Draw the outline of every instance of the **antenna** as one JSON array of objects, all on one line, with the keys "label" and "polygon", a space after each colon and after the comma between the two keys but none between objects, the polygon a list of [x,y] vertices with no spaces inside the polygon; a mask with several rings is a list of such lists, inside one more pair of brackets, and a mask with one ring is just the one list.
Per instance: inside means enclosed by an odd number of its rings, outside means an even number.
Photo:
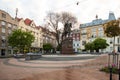
[{"label": "antenna", "polygon": [[96,19],[98,19],[98,15],[96,13]]},{"label": "antenna", "polygon": [[16,8],[16,14],[15,18],[17,18],[18,10],[18,8]]}]

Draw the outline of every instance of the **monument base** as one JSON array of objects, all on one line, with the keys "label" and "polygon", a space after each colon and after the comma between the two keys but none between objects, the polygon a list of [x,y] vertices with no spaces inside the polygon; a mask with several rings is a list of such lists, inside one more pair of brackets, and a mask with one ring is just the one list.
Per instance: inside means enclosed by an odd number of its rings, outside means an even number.
[{"label": "monument base", "polygon": [[73,39],[69,37],[65,39],[64,39],[62,43],[62,49],[61,54],[74,54],[73,50],[74,52],[73,47],[73,45],[72,47],[73,43]]}]

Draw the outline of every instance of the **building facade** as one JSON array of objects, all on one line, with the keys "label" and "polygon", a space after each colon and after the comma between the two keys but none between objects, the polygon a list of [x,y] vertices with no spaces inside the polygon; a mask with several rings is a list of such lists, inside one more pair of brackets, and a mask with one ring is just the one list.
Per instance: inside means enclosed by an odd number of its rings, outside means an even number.
[{"label": "building facade", "polygon": [[89,23],[81,24],[80,25],[80,33],[81,41],[80,42],[81,46],[80,46],[83,51],[85,50],[85,45],[86,43],[94,41],[96,38],[101,38],[106,39],[106,40],[109,45],[106,49],[100,51],[105,52],[112,52],[113,48],[113,38],[110,38],[106,37],[105,33],[104,32],[104,28],[103,24],[104,24],[112,20],[116,20],[113,12],[110,12],[109,15],[108,19],[104,20],[100,19],[99,20],[97,15],[96,18],[96,19]]},{"label": "building facade", "polygon": [[81,52],[80,51],[80,30],[76,29],[72,31],[71,35],[73,39],[73,48],[75,53]]},{"label": "building facade", "polygon": [[28,31],[32,33],[34,35],[35,39],[31,46],[32,51],[36,51],[37,52],[41,50],[42,50],[43,43],[42,45],[43,41],[42,34],[42,30],[40,26],[36,26],[36,25],[33,20],[31,20],[27,18],[25,20],[21,18],[20,20],[18,17],[18,23],[19,21],[18,25],[18,29],[20,29],[24,31]]},{"label": "building facade", "polygon": [[0,56],[6,56],[12,53],[12,48],[9,46],[7,40],[8,42],[8,37],[11,33],[13,30],[17,29],[18,23],[16,19],[12,17],[11,16],[11,15],[6,12],[2,10],[0,10]]},{"label": "building facade", "polygon": [[52,45],[55,49],[57,46],[57,44],[55,34],[54,32],[49,31],[49,29],[43,28],[42,27],[42,32],[43,36],[42,34],[43,38],[43,44],[49,43],[52,44]]}]

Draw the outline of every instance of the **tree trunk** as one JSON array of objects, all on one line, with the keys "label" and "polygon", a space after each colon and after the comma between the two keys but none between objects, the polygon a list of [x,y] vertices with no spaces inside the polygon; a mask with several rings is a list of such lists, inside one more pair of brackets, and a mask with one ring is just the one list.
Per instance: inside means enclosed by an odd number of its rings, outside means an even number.
[{"label": "tree trunk", "polygon": [[113,48],[113,63],[114,65],[116,61],[115,54],[116,50],[115,49],[115,37],[114,35],[114,39]]},{"label": "tree trunk", "polygon": [[115,35],[114,37],[113,48],[113,53],[115,53]]},{"label": "tree trunk", "polygon": [[96,52],[99,52],[99,49],[96,49]]}]

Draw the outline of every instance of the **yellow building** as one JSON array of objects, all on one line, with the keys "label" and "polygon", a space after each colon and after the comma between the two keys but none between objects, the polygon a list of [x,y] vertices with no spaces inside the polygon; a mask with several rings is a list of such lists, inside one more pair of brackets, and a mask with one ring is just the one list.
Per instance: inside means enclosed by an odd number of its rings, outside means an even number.
[{"label": "yellow building", "polygon": [[18,25],[18,29],[20,29],[24,31],[28,31],[32,32],[33,36],[34,34],[35,40],[32,44],[31,49],[34,51],[40,51],[42,48],[43,44],[42,31],[41,27],[40,26],[36,26],[36,25],[33,20],[31,20],[27,18],[25,20],[21,18],[22,19],[18,18],[17,19],[19,23]]},{"label": "yellow building", "polygon": [[11,54],[12,48],[8,45],[7,41],[9,40],[7,39],[9,34],[15,29],[16,29],[18,24],[17,19],[16,21],[13,17],[9,16],[11,15],[6,12],[2,10],[0,10],[0,56],[6,56],[10,54]]},{"label": "yellow building", "polygon": [[106,37],[106,36],[104,33],[103,23],[104,25],[107,21],[108,22],[112,20],[116,20],[115,19],[114,13],[110,12],[109,15],[108,19],[104,20],[100,19],[99,20],[97,15],[96,18],[96,19],[89,23],[81,24],[80,25],[80,38],[81,36],[80,40],[81,38],[80,45],[81,43],[81,48],[84,52],[85,48],[85,44],[89,42],[91,42],[97,38],[99,37],[102,38],[106,39],[108,44],[109,44],[109,48],[108,46],[105,50],[102,51],[105,52],[111,52],[113,48],[112,45],[113,39],[111,38]]}]

